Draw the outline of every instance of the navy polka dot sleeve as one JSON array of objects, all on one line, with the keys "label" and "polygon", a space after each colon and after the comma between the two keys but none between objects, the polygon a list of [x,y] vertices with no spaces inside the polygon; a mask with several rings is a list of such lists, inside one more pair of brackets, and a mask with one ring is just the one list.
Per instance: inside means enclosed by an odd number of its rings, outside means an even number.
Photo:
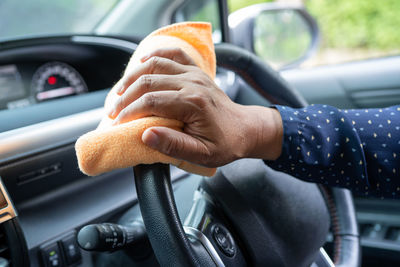
[{"label": "navy polka dot sleeve", "polygon": [[349,188],[356,194],[379,196],[383,198],[400,198],[400,106],[379,109],[351,110],[342,110],[326,105],[312,105],[303,109],[297,109],[281,106],[276,106],[282,116],[284,132],[284,138],[281,156],[275,161],[267,161],[268,165],[277,170],[285,172],[304,180],[329,185]]}]

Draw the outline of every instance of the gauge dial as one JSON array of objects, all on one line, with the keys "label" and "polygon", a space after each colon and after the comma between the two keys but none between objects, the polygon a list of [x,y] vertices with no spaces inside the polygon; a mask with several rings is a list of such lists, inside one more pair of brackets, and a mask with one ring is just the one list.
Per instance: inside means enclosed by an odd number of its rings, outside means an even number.
[{"label": "gauge dial", "polygon": [[88,89],[83,79],[79,73],[72,67],[64,63],[58,62],[50,62],[40,67],[35,73],[32,79],[31,87],[34,99],[39,102],[51,99],[57,98],[84,93],[88,91]]}]

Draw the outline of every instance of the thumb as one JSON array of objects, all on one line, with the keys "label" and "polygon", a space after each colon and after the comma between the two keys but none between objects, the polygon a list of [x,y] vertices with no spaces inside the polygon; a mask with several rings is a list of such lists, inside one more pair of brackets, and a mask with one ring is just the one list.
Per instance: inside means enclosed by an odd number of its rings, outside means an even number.
[{"label": "thumb", "polygon": [[152,127],[145,130],[142,136],[142,140],[145,144],[154,149],[162,153],[175,158],[180,159],[186,160],[194,163],[199,162],[207,150],[206,146],[203,143],[187,134],[165,127]]}]

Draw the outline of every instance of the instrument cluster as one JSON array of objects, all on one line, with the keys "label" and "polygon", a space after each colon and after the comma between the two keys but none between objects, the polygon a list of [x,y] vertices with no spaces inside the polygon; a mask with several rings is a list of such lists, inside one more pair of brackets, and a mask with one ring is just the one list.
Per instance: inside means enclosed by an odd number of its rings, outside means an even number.
[{"label": "instrument cluster", "polygon": [[23,107],[50,100],[75,95],[82,94],[88,92],[88,88],[85,81],[77,70],[71,66],[62,62],[55,61],[51,62],[48,62],[42,65],[33,72],[33,75],[27,75],[32,77],[30,81],[24,81],[23,77],[17,65],[12,64],[0,66],[0,109],[11,109]]}]

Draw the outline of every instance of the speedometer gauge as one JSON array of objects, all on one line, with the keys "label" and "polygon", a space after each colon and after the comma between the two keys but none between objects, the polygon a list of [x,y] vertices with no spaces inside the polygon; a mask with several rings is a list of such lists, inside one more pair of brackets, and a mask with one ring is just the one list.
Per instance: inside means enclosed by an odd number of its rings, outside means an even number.
[{"label": "speedometer gauge", "polygon": [[31,88],[34,98],[39,102],[51,99],[84,93],[88,91],[88,89],[83,79],[79,73],[72,67],[64,63],[58,62],[50,62],[40,67],[35,73],[32,79]]}]

